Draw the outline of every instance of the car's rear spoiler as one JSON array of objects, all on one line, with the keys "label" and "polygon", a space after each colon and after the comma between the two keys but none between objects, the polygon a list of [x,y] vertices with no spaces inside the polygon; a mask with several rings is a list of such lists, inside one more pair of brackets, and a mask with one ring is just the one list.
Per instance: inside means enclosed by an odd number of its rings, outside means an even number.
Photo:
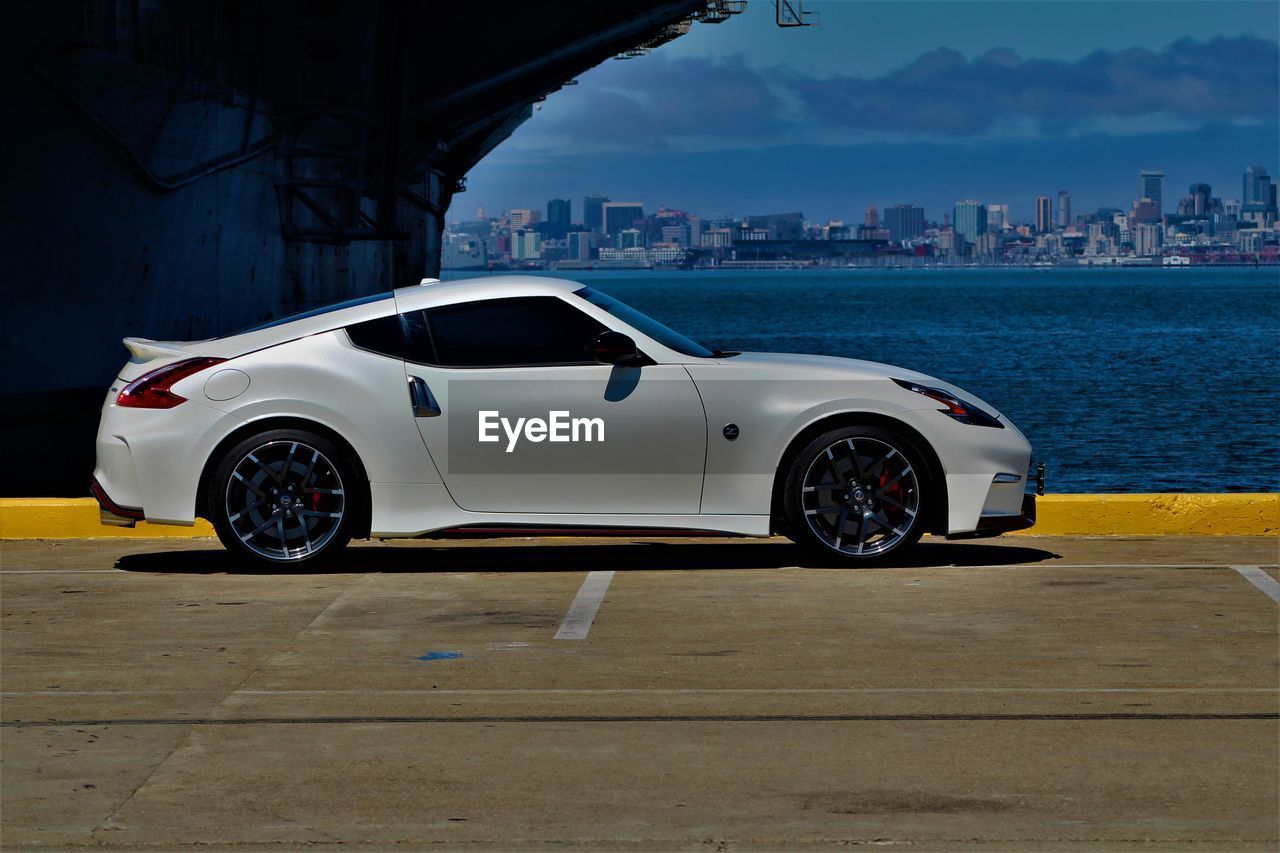
[{"label": "car's rear spoiler", "polygon": [[190,351],[185,344],[179,342],[165,341],[157,341],[133,337],[125,337],[122,342],[131,355],[133,360],[144,362],[159,358],[170,358],[190,355]]}]

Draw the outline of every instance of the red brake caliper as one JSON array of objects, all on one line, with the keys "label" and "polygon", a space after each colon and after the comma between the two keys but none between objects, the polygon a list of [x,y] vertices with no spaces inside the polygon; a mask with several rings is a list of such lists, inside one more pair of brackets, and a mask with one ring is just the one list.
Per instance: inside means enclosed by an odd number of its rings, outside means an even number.
[{"label": "red brake caliper", "polygon": [[[902,480],[900,479],[887,489],[884,494],[899,503],[905,505],[905,493],[902,484]],[[887,469],[883,469],[879,477],[879,486],[882,490],[892,477],[890,473]],[[885,507],[886,516],[891,512],[896,515],[901,513],[896,507]]]}]

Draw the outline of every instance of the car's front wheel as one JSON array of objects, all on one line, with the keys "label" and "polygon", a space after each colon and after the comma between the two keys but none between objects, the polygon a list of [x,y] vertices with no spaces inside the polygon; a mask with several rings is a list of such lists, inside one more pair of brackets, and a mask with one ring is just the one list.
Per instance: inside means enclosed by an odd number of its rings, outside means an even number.
[{"label": "car's front wheel", "polygon": [[923,533],[926,495],[922,486],[926,478],[919,452],[903,437],[890,431],[872,427],[850,427],[832,430],[814,439],[793,459],[784,486],[784,508],[789,536],[800,545],[848,564],[882,560],[915,544]]},{"label": "car's front wheel", "polygon": [[356,465],[327,438],[304,430],[282,429],[263,432],[238,443],[225,454],[209,484],[208,506],[216,532],[228,550],[267,563],[293,565],[316,561],[341,550],[350,540],[359,511],[360,495]]}]

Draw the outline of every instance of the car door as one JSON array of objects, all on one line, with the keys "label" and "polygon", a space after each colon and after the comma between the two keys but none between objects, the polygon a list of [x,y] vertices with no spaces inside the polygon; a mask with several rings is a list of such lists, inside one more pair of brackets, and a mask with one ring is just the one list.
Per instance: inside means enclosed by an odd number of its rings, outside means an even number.
[{"label": "car door", "polygon": [[411,345],[406,367],[416,423],[452,497],[462,508],[476,512],[607,514],[693,514],[699,512],[706,447],[706,421],[697,389],[681,364],[652,364],[625,367],[596,364],[590,353],[591,343],[606,326],[559,296],[542,295],[474,300],[404,314]]}]

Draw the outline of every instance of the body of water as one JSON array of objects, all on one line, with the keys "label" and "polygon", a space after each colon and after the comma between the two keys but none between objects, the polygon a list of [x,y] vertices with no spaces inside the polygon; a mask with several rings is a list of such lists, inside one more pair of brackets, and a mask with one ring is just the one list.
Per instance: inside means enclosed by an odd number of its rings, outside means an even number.
[{"label": "body of water", "polygon": [[1035,446],[1035,458],[1047,463],[1052,492],[1280,491],[1280,270],[1263,268],[1111,270],[1053,268],[874,271],[576,272],[561,274],[619,298],[706,345],[725,349],[815,353],[868,359],[914,369],[957,384],[994,405],[1015,422]]}]

